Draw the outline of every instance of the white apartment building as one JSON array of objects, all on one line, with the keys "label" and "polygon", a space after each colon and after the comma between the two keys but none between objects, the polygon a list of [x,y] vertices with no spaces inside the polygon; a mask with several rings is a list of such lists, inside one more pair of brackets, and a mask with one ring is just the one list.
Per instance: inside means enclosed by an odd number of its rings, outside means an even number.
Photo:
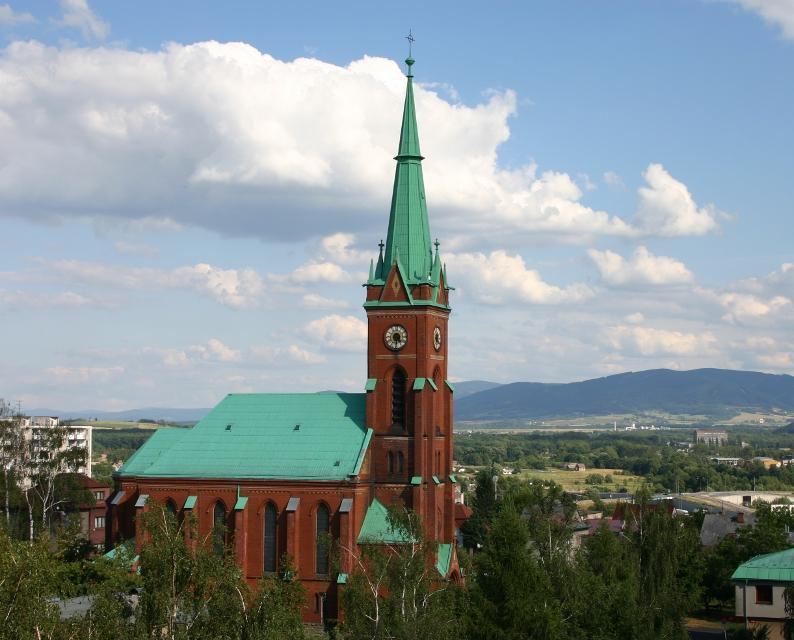
[{"label": "white apartment building", "polygon": [[[92,476],[92,425],[69,425],[67,437],[60,450],[78,447],[85,450],[85,465],[66,471]],[[50,455],[35,443],[44,440],[44,430],[61,426],[59,418],[52,416],[33,416],[22,418],[21,426],[23,430],[23,435],[28,441],[33,440],[33,452],[44,458]]]}]

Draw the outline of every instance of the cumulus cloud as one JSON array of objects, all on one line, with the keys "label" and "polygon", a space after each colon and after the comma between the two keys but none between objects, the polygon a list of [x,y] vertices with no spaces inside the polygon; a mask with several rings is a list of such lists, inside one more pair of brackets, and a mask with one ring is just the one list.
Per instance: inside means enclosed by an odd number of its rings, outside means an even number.
[{"label": "cumulus cloud", "polygon": [[[200,226],[229,234],[295,240],[363,229],[375,233],[373,210],[387,213],[405,80],[395,62],[368,56],[342,67],[305,57],[285,63],[242,43],[171,44],[157,53],[116,48],[55,48],[35,42],[14,42],[0,54],[5,89],[0,96],[3,171],[0,175],[0,214],[38,220],[68,217],[96,218],[105,226],[111,220],[167,220],[170,224]],[[436,232],[453,247],[486,237],[495,245],[514,246],[532,234],[575,240],[600,235],[633,236],[639,231],[621,218],[584,205],[582,189],[565,172],[541,170],[534,164],[507,169],[499,164],[498,149],[510,137],[509,118],[516,113],[517,101],[513,91],[492,91],[485,102],[472,106],[449,102],[431,89],[415,87],[428,197]],[[687,188],[654,164],[647,172],[653,182],[639,214],[644,232],[671,235],[705,232],[715,226],[708,211],[686,211],[692,201],[663,194]],[[332,237],[325,248],[352,262],[359,260],[342,236]]]},{"label": "cumulus cloud", "polygon": [[263,280],[255,270],[250,268],[234,269],[224,269],[205,263],[171,269],[162,269],[146,267],[129,267],[75,260],[59,260],[53,261],[38,259],[33,270],[12,274],[1,274],[7,279],[40,280],[58,281],[111,288],[120,288],[140,290],[189,290],[208,296],[221,304],[236,308],[246,308],[254,305],[261,299],[265,289]]},{"label": "cumulus cloud", "polygon": [[240,359],[240,352],[228,346],[218,339],[213,338],[208,341],[206,345],[197,345],[190,348],[191,352],[197,354],[201,359],[210,361],[231,362],[236,361]]},{"label": "cumulus cloud", "polygon": [[303,328],[304,333],[311,339],[324,346],[336,350],[358,352],[365,350],[367,337],[367,324],[356,316],[332,314],[309,322]]},{"label": "cumulus cloud", "polygon": [[692,272],[681,262],[670,257],[653,255],[645,246],[638,246],[631,258],[627,259],[611,250],[600,251],[593,249],[589,250],[588,254],[598,269],[603,280],[608,284],[618,286],[639,284],[644,285],[672,285],[690,283],[694,278]]},{"label": "cumulus cloud", "polygon": [[638,189],[639,202],[635,220],[640,230],[646,234],[669,236],[702,235],[718,229],[716,218],[718,212],[712,204],[699,208],[686,185],[672,177],[661,164],[650,164],[643,175],[648,185]]},{"label": "cumulus cloud", "polygon": [[351,281],[351,276],[343,268],[336,264],[329,262],[310,262],[296,268],[289,276],[290,280],[296,283],[301,284],[322,282],[335,283],[345,283]]},{"label": "cumulus cloud", "polygon": [[37,22],[32,14],[24,12],[16,12],[9,4],[2,4],[0,7],[0,25],[13,26],[20,24]]},{"label": "cumulus cloud", "polygon": [[349,265],[362,265],[368,263],[373,258],[374,251],[361,251],[354,248],[356,238],[354,234],[339,232],[322,238],[320,245],[322,254],[329,260],[338,263]]},{"label": "cumulus cloud", "polygon": [[740,6],[746,10],[751,11],[761,16],[767,23],[779,26],[783,34],[787,39],[794,40],[794,4],[789,0],[721,0],[724,2],[729,2]]},{"label": "cumulus cloud", "polygon": [[521,255],[511,255],[503,250],[496,250],[487,255],[483,253],[468,253],[450,254],[446,256],[456,284],[460,286],[461,290],[480,302],[491,303],[499,303],[515,301],[539,304],[554,304],[575,303],[591,298],[595,294],[588,286],[578,283],[560,287],[546,283],[536,270],[528,269]]},{"label": "cumulus cloud", "polygon": [[97,16],[89,6],[87,0],[59,0],[63,13],[62,17],[58,20],[58,24],[63,27],[75,28],[81,31],[84,37],[90,37],[102,40],[109,34],[110,26],[104,21]]},{"label": "cumulus cloud", "polygon": [[314,293],[308,293],[302,296],[302,306],[312,309],[334,309],[345,308],[349,306],[347,301],[328,298]]},{"label": "cumulus cloud", "polygon": [[681,356],[687,356],[712,352],[716,344],[717,340],[711,332],[691,333],[641,326],[633,326],[620,325],[606,328],[603,335],[606,345],[620,351],[626,351],[644,356],[674,355]]},{"label": "cumulus cloud", "polygon": [[734,292],[728,292],[718,295],[719,302],[727,311],[723,319],[732,322],[765,317],[790,307],[792,301],[783,296],[775,296],[766,300],[754,295]]}]

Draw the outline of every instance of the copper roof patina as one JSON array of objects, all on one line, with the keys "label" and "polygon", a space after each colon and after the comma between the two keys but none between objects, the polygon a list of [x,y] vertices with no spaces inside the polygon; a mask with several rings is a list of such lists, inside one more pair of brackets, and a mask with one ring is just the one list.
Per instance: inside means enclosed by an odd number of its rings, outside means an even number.
[{"label": "copper roof patina", "polygon": [[[412,67],[414,60],[410,58],[406,60],[408,66],[407,82],[398,153],[393,159],[397,160],[386,243],[381,248],[377,263],[371,264],[367,285],[383,285],[394,264],[406,285],[431,285],[435,291],[431,299],[413,299],[409,288],[407,302],[389,302],[388,306],[432,306],[448,308],[446,304],[438,301],[438,289],[443,278],[445,288],[449,288],[436,241],[435,256],[431,239],[425,193],[422,165],[414,100]],[[385,303],[374,300],[365,302],[365,307],[374,307]]]},{"label": "copper roof patina", "polygon": [[203,419],[191,429],[160,429],[134,454],[117,473],[121,476],[201,478],[342,480],[358,474],[372,432],[365,425],[365,394],[319,393],[315,394],[229,394]]},{"label": "copper roof patina", "polygon": [[794,548],[778,552],[756,556],[739,566],[732,575],[731,580],[736,581],[765,581],[794,583]]}]

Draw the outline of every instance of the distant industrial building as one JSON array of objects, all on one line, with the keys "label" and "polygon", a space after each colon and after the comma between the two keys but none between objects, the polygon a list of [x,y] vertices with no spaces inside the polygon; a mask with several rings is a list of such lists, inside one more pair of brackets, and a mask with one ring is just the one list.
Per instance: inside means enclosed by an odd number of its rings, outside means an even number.
[{"label": "distant industrial building", "polygon": [[695,443],[705,444],[709,446],[721,446],[728,443],[728,433],[723,429],[695,429]]},{"label": "distant industrial building", "polygon": [[741,458],[737,457],[732,457],[714,456],[709,458],[712,462],[719,465],[732,466],[737,466],[741,463]]}]

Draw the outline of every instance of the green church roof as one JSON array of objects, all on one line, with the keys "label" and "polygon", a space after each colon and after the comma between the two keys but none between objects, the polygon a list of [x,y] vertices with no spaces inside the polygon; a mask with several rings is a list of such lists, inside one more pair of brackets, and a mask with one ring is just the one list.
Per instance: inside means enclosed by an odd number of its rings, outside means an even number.
[{"label": "green church roof", "polygon": [[778,552],[756,556],[739,566],[734,572],[731,579],[735,581],[743,580],[785,582],[794,582],[794,548]]},{"label": "green church roof", "polygon": [[191,429],[159,429],[126,463],[117,473],[121,476],[200,478],[342,480],[358,474],[371,434],[365,423],[365,394],[320,393],[316,394],[229,394],[203,419]]}]

